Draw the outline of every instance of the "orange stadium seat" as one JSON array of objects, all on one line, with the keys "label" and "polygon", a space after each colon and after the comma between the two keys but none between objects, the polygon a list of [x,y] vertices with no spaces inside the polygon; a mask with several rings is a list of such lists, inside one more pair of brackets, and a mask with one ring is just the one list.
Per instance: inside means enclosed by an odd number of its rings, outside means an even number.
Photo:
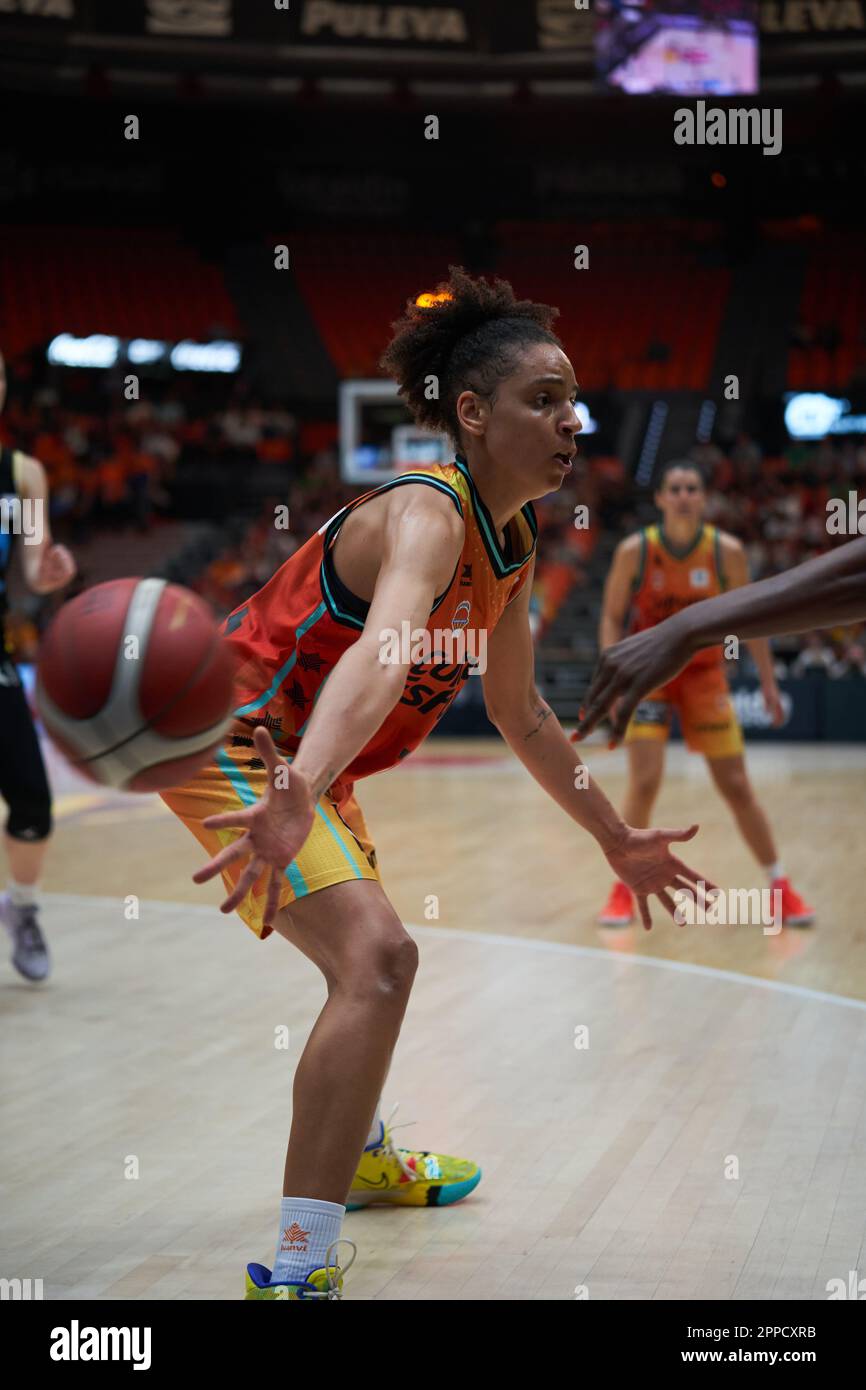
[{"label": "orange stadium seat", "polygon": [[846,389],[854,372],[862,368],[866,359],[866,343],[862,334],[866,323],[866,267],[863,256],[861,232],[830,229],[814,240],[805,275],[799,310],[800,323],[815,331],[833,324],[839,331],[839,346],[834,352],[822,347],[791,348],[788,357],[788,385],[794,388]]},{"label": "orange stadium seat", "polygon": [[239,329],[237,314],[219,269],[206,262],[174,233],[158,228],[101,228],[6,226],[0,230],[0,300],[4,305],[3,349],[10,355],[27,351],[64,331],[81,336],[102,332],[125,338],[140,336],[174,341],[186,337],[208,339],[217,326],[235,334]]}]

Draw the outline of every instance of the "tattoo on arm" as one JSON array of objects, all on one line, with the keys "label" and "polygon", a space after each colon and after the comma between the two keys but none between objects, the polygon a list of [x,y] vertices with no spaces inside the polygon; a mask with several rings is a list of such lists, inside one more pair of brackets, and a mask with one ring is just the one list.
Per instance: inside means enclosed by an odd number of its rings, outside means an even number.
[{"label": "tattoo on arm", "polygon": [[536,718],[536,723],[529,733],[524,735],[524,741],[526,741],[538,733],[544,723],[552,715],[552,710],[544,702],[540,702],[534,711]]}]

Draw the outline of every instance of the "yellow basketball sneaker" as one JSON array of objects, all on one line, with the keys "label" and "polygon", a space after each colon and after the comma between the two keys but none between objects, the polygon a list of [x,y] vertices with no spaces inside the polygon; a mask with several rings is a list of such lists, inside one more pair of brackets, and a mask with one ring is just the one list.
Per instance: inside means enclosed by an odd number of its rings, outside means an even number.
[{"label": "yellow basketball sneaker", "polygon": [[[418,1206],[444,1206],[461,1200],[472,1192],[481,1180],[481,1169],[472,1161],[424,1151],[416,1151],[394,1148],[391,1121],[399,1103],[394,1105],[387,1122],[382,1122],[382,1140],[364,1150],[346,1202],[346,1211],[352,1211],[376,1203]],[[392,1127],[399,1128],[415,1122]]]},{"label": "yellow basketball sneaker", "polygon": [[[306,1301],[311,1300],[342,1300],[343,1277],[354,1261],[358,1249],[352,1241],[342,1238],[330,1245],[326,1252],[326,1267],[311,1270],[303,1281],[271,1284],[271,1270],[260,1264],[252,1263],[247,1266],[244,1300]],[[338,1265],[334,1253],[340,1242],[351,1246],[351,1254],[345,1266]]]}]

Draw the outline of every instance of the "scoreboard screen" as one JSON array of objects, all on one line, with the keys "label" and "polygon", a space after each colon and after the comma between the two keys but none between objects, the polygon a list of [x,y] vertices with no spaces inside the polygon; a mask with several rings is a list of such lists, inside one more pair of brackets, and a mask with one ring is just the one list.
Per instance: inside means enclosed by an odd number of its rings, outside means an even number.
[{"label": "scoreboard screen", "polygon": [[597,0],[596,69],[602,83],[631,94],[732,95],[758,92],[758,0]]}]

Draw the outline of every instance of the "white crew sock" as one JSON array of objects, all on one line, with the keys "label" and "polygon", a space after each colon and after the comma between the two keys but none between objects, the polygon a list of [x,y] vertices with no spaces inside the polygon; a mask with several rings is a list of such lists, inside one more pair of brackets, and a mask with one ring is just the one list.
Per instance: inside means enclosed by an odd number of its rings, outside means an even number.
[{"label": "white crew sock", "polygon": [[377,1106],[376,1113],[365,1145],[365,1149],[369,1149],[373,1147],[377,1147],[382,1143],[384,1136],[384,1124],[381,1120],[380,1115],[380,1107]]},{"label": "white crew sock", "polygon": [[17,883],[14,879],[8,878],[6,890],[12,904],[17,907],[32,906],[38,905],[39,897],[39,883],[24,885]]},{"label": "white crew sock", "polygon": [[771,884],[776,880],[784,877],[784,870],[781,860],[765,867],[765,871]]},{"label": "white crew sock", "polygon": [[346,1206],[316,1199],[283,1197],[281,1202],[280,1233],[270,1283],[303,1282],[311,1271],[326,1267],[326,1250],[339,1236]]}]

